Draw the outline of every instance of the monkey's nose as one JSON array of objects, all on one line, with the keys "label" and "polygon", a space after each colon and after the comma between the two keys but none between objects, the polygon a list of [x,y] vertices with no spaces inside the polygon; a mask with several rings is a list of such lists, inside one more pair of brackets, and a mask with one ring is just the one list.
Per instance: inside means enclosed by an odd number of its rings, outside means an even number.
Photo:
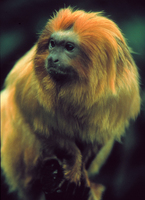
[{"label": "monkey's nose", "polygon": [[57,57],[53,56],[49,57],[48,58],[48,63],[53,64],[51,65],[55,64],[58,64],[59,63],[59,59]]},{"label": "monkey's nose", "polygon": [[57,59],[56,59],[52,62],[57,63],[60,61]]}]

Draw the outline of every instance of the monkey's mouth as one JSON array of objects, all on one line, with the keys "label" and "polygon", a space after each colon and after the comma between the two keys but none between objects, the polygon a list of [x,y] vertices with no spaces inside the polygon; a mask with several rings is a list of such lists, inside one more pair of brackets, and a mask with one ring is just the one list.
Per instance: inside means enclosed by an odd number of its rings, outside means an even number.
[{"label": "monkey's mouth", "polygon": [[61,69],[56,69],[52,67],[48,69],[48,73],[52,75],[53,76],[66,76],[67,74],[67,72],[65,71],[59,70]]},{"label": "monkey's mouth", "polygon": [[67,68],[63,67],[57,67],[57,68],[52,66],[48,68],[47,67],[47,71],[54,80],[61,83],[67,82],[73,80],[76,73],[75,72],[71,67],[65,67]]}]

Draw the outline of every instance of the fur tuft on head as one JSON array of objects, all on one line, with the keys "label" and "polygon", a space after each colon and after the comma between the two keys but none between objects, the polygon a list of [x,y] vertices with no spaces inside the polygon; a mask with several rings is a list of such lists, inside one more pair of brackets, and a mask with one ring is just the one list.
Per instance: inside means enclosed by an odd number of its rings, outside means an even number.
[{"label": "fur tuft on head", "polygon": [[[138,73],[134,62],[130,54],[129,50],[123,37],[121,32],[118,27],[114,22],[103,16],[101,12],[92,12],[88,13],[84,11],[80,10],[74,11],[71,7],[67,7],[69,8],[62,9],[54,15],[52,19],[49,20],[42,34],[38,43],[38,51],[44,50],[44,47],[48,45],[48,41],[51,34],[55,32],[61,31],[65,31],[70,30],[76,34],[79,39],[79,44],[81,52],[71,65],[79,65],[79,68],[82,74],[86,79],[91,79],[87,77],[90,76],[93,81],[93,86],[97,87],[97,91],[100,95],[109,90],[112,94],[116,95],[121,89],[125,88],[128,92],[132,90],[132,84],[135,85],[132,81],[136,80],[138,83]],[[128,79],[128,77],[132,77],[134,79]],[[132,70],[129,70],[131,66]]]}]

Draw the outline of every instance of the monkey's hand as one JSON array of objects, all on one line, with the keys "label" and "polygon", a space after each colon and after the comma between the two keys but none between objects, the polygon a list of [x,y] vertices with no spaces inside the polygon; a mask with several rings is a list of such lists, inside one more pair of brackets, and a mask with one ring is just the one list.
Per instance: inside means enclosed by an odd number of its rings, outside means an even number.
[{"label": "monkey's hand", "polygon": [[80,186],[79,186],[72,182],[71,183],[67,180],[64,179],[63,170],[63,169],[61,165],[57,159],[50,159],[45,162],[42,168],[41,176],[41,180],[42,190],[44,191],[46,200],[59,200],[57,199],[66,200],[77,200],[75,199],[83,200],[87,200],[89,196],[90,187],[86,187],[85,179],[82,179],[81,182]]},{"label": "monkey's hand", "polygon": [[55,191],[56,193],[59,187],[63,181],[64,177],[63,176],[63,172],[62,168],[57,159],[53,158],[55,159],[49,159],[44,162],[41,170],[41,183],[42,189],[46,195],[48,193],[53,193]]}]

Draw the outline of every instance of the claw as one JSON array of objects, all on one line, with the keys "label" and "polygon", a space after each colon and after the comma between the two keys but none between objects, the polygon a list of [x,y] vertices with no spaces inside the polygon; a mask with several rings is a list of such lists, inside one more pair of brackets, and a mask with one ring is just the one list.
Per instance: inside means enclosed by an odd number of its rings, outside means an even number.
[{"label": "claw", "polygon": [[42,168],[42,172],[41,183],[42,189],[44,192],[46,200],[59,200],[57,199],[66,200],[74,200],[78,199],[83,200],[88,200],[90,188],[88,187],[86,187],[86,183],[85,179],[82,179],[80,185],[77,185],[77,184],[73,182],[69,182],[68,180],[64,180],[64,177],[63,170],[57,159],[50,159],[52,160],[47,160],[44,164]]},{"label": "claw", "polygon": [[61,166],[57,160],[58,159],[51,159],[49,160],[48,160],[43,164],[41,172],[41,182],[42,190],[43,190],[45,194],[53,193],[59,186],[63,179],[63,171]]}]

